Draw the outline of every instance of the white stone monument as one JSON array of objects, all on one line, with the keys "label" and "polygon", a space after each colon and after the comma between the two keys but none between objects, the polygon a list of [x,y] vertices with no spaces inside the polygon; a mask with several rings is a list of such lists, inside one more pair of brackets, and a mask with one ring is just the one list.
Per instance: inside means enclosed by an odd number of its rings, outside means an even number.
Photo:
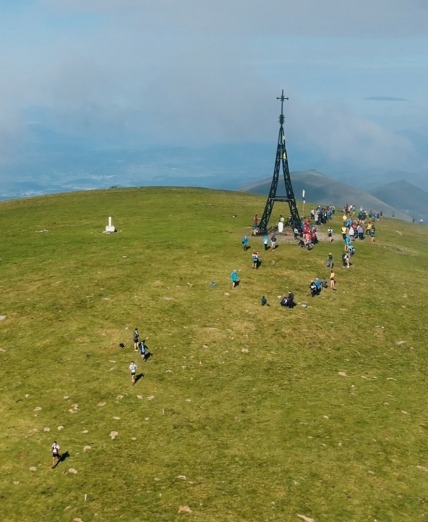
[{"label": "white stone monument", "polygon": [[281,221],[279,221],[277,227],[278,225],[278,233],[283,233],[284,225],[285,224]]},{"label": "white stone monument", "polygon": [[108,219],[108,224],[105,228],[105,233],[111,233],[116,232],[116,230],[115,226],[112,225],[112,219],[110,216]]}]

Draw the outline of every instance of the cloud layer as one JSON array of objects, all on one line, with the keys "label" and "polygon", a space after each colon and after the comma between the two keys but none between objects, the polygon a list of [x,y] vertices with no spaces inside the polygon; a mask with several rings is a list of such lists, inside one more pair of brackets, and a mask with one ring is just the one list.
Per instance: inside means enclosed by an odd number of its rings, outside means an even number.
[{"label": "cloud layer", "polygon": [[185,2],[132,0],[34,0],[7,4],[0,22],[0,46],[3,80],[0,85],[0,165],[13,163],[26,147],[47,144],[55,136],[58,143],[80,143],[88,148],[142,148],[161,144],[199,146],[214,143],[266,142],[274,139],[280,106],[276,98],[283,88],[290,100],[285,106],[287,131],[317,157],[348,166],[358,163],[363,168],[395,168],[422,169],[427,167],[427,157],[409,137],[409,132],[428,136],[427,118],[428,106],[425,96],[428,48],[428,7],[419,0],[363,0],[356,2],[305,0],[298,2],[270,0],[249,2],[242,0],[189,0]]}]

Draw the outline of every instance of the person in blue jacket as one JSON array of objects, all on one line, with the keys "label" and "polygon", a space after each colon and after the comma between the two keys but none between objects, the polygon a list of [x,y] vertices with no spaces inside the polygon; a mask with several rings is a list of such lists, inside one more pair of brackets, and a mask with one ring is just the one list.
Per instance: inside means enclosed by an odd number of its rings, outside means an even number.
[{"label": "person in blue jacket", "polygon": [[232,282],[232,286],[233,288],[237,286],[238,286],[239,282],[239,278],[238,273],[236,269],[235,268],[232,272],[230,277]]}]

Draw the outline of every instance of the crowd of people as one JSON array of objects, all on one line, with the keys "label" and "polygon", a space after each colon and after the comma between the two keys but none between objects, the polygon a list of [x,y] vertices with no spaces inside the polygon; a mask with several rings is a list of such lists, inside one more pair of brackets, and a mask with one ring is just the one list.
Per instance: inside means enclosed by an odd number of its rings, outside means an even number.
[{"label": "crowd of people", "polygon": [[[361,207],[358,213],[354,205],[345,204],[343,210],[341,233],[343,241],[343,250],[341,254],[341,267],[348,269],[353,265],[352,259],[356,252],[355,242],[369,238],[372,243],[376,241],[376,221],[382,217],[382,213],[373,211],[367,212]],[[329,222],[335,214],[336,210],[334,206],[323,207],[319,206],[310,211],[310,217],[305,218],[302,222],[300,228],[294,227],[293,232],[294,238],[299,246],[312,250],[319,241],[317,226],[324,224],[329,224],[325,234],[326,241],[332,243],[338,238]],[[330,273],[326,278],[316,277],[310,281],[309,292],[312,297],[319,295],[324,289],[329,289],[336,291],[336,274],[334,270],[334,259],[330,251],[324,264]],[[271,235],[264,234],[261,241],[265,252],[277,249],[277,239],[275,233]],[[280,306],[286,308],[293,308],[296,304],[294,294],[290,291],[280,297],[279,302]],[[260,252],[256,249],[252,249],[252,269],[258,269],[261,265]],[[230,275],[233,289],[240,283],[236,268]],[[250,238],[245,234],[241,241],[244,251],[250,250]],[[258,234],[259,219],[256,213],[253,218],[253,236]],[[278,224],[278,232],[280,226],[284,224],[285,220],[281,214]],[[261,302],[262,306],[267,306],[267,298],[262,295]]]}]

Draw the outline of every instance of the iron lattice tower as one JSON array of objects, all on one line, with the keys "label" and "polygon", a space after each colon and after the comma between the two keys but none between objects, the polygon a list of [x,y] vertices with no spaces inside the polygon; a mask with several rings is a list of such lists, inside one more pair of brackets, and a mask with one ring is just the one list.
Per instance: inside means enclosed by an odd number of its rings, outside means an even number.
[{"label": "iron lattice tower", "polygon": [[[284,131],[284,119],[283,108],[284,100],[290,99],[285,97],[282,89],[282,95],[276,98],[281,101],[281,113],[279,117],[279,121],[280,125],[274,171],[271,186],[262,217],[259,224],[259,233],[264,234],[268,233],[268,225],[272,212],[275,201],[288,202],[290,213],[290,219],[292,227],[300,230],[301,226],[301,221],[299,215],[293,190],[289,170]],[[285,196],[277,196],[277,193],[281,163],[285,187]]]}]

